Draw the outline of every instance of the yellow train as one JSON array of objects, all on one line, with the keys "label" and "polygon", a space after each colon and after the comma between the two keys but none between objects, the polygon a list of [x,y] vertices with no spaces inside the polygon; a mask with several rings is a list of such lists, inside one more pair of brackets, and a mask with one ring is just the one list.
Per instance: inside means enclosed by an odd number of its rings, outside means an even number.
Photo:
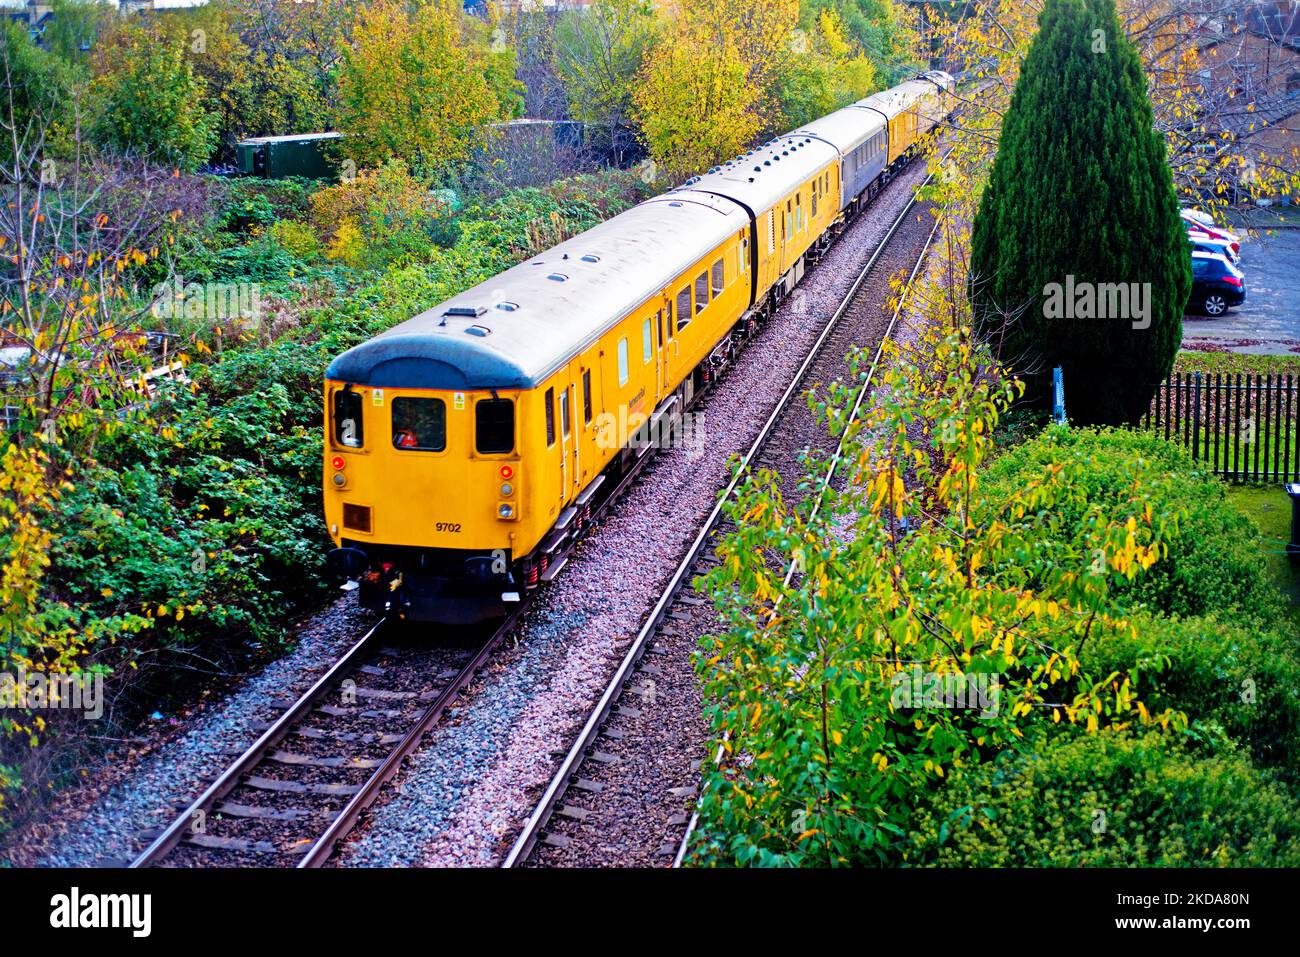
[{"label": "yellow train", "polygon": [[325,385],[324,498],[334,572],[359,583],[359,601],[367,608],[420,620],[466,623],[500,615],[527,590],[555,576],[591,515],[645,449],[647,435],[665,431],[722,369],[834,236],[836,227],[868,201],[950,108],[954,78],[937,71],[861,101],[772,141],[558,245],[340,355],[327,369]]}]

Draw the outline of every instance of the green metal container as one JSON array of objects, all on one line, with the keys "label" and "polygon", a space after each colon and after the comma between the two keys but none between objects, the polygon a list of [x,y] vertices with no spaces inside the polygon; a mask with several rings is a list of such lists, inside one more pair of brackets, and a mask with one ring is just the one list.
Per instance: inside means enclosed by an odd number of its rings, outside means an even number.
[{"label": "green metal container", "polygon": [[319,179],[332,179],[336,174],[337,162],[330,156],[330,148],[342,135],[339,131],[283,136],[252,138],[239,142],[236,147],[238,169],[242,174],[267,178],[294,176]]}]

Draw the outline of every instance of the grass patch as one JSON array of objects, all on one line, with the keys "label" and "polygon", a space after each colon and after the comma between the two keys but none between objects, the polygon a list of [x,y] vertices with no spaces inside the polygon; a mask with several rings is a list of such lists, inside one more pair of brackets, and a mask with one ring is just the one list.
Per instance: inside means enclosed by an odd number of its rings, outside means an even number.
[{"label": "grass patch", "polygon": [[1300,376],[1300,355],[1264,355],[1227,352],[1206,352],[1183,350],[1177,354],[1173,372],[1213,374],[1266,374],[1282,375],[1289,374]]},{"label": "grass patch", "polygon": [[1285,548],[1290,536],[1291,505],[1289,497],[1280,486],[1229,486],[1228,501],[1253,520],[1260,531],[1260,551],[1267,575],[1280,589],[1287,600],[1289,614],[1296,628],[1300,631],[1300,561],[1285,554]]}]

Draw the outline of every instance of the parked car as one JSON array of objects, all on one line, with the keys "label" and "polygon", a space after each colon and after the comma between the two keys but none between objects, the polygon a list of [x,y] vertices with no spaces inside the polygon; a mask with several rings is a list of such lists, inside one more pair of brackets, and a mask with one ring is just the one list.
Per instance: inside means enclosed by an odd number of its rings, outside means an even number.
[{"label": "parked car", "polygon": [[1221,317],[1232,307],[1241,305],[1246,297],[1244,273],[1230,262],[1225,256],[1208,252],[1192,251],[1193,284],[1186,312],[1213,317]]},{"label": "parked car", "polygon": [[1240,237],[1231,231],[1215,225],[1207,215],[1199,211],[1183,209],[1180,214],[1184,224],[1190,236],[1202,235],[1208,238],[1221,240],[1228,243],[1234,254],[1240,254]]},{"label": "parked car", "polygon": [[1231,244],[1225,240],[1215,238],[1200,232],[1189,232],[1189,242],[1192,250],[1196,251],[1225,256],[1234,266],[1240,267],[1240,256],[1238,252],[1234,251]]},{"label": "parked car", "polygon": [[1187,221],[1192,221],[1207,226],[1213,227],[1215,224],[1213,217],[1209,214],[1198,209],[1188,208],[1184,208],[1180,210],[1182,218]]}]

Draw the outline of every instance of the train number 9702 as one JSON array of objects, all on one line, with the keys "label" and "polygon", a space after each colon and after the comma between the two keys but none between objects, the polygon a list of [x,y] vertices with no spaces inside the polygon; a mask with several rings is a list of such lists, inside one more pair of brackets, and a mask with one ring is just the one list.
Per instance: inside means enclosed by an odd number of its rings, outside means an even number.
[{"label": "train number 9702", "polygon": [[457,534],[461,533],[461,523],[456,523],[440,522],[436,524],[436,531]]}]

